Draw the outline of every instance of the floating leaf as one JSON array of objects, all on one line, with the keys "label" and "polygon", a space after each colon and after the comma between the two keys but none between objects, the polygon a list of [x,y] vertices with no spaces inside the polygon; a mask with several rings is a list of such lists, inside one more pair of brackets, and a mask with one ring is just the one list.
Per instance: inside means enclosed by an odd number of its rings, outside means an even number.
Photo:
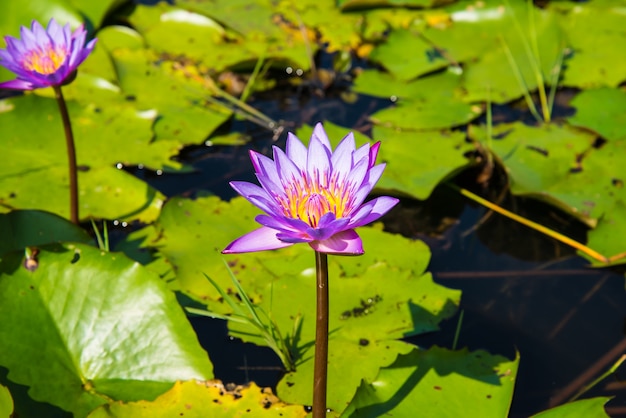
[{"label": "floating leaf", "polygon": [[383,143],[380,153],[380,160],[387,162],[385,173],[378,184],[380,188],[396,190],[419,199],[426,199],[438,184],[445,178],[464,167],[470,162],[462,155],[468,149],[468,145],[465,141],[465,135],[461,132],[423,132],[401,131],[379,126],[375,126],[373,130],[373,137]]},{"label": "floating leaf", "polygon": [[143,49],[145,46],[143,37],[135,30],[126,26],[113,25],[111,26],[107,26],[101,29],[98,33],[98,43],[102,45],[105,50],[112,51],[119,48],[138,49]]},{"label": "floating leaf", "polygon": [[15,250],[22,250],[28,246],[37,246],[65,241],[88,243],[92,241],[90,236],[81,228],[73,224],[67,220],[51,213],[33,210],[20,210],[10,212],[6,214],[0,214],[0,248],[0,256]]},{"label": "floating leaf", "polygon": [[230,418],[247,416],[262,417],[281,417],[288,418],[305,417],[307,414],[302,406],[296,405],[287,405],[274,396],[269,389],[261,389],[253,383],[245,387],[238,387],[233,390],[228,390],[219,381],[209,381],[203,382],[190,381],[186,382],[178,382],[168,391],[152,402],[144,401],[128,403],[116,403],[101,407],[89,414],[88,418],[167,418],[183,416],[187,418]]},{"label": "floating leaf", "polygon": [[116,49],[111,51],[123,93],[140,110],[153,110],[157,112],[158,118],[154,126],[157,142],[164,140],[176,141],[183,144],[198,144],[204,140],[231,116],[232,112],[228,108],[209,103],[212,91],[206,89],[212,85],[212,81],[199,74],[197,68],[191,64],[165,60],[149,50]]},{"label": "floating leaf", "polygon": [[532,418],[609,418],[603,407],[611,398],[603,397],[598,397],[599,398],[584,399],[558,406],[542,412],[533,416]]},{"label": "floating leaf", "polygon": [[392,416],[413,416],[417,410],[421,415],[432,417],[453,417],[466,416],[469,410],[474,416],[499,418],[507,416],[512,397],[518,365],[518,360],[511,361],[501,356],[494,356],[482,351],[468,352],[468,350],[452,351],[437,347],[433,347],[428,350],[414,349],[411,353],[399,357],[394,364],[381,370],[375,380],[361,385],[345,416],[353,418],[391,415]]},{"label": "floating leaf", "polygon": [[571,102],[571,106],[576,107],[576,114],[567,120],[570,124],[586,128],[594,131],[604,138],[609,140],[626,138],[626,125],[623,120],[623,115],[626,114],[626,91],[620,89],[604,88],[588,90],[580,92]]},{"label": "floating leaf", "polygon": [[11,418],[13,415],[14,407],[13,400],[9,391],[7,387],[0,385],[0,418]]},{"label": "floating leaf", "polygon": [[[220,72],[230,67],[244,66],[252,69],[257,60],[263,58],[295,63],[301,68],[309,69],[309,61],[302,33],[299,29],[294,28],[276,14],[275,4],[267,0],[251,2],[240,1],[217,2],[177,1],[177,8],[163,3],[153,6],[139,6],[131,17],[131,21],[144,36],[147,42],[154,50],[174,56],[189,58],[197,61],[215,72]],[[175,37],[170,36],[174,32],[180,35]],[[184,47],[180,46],[183,38]],[[240,13],[243,8],[246,12]]]},{"label": "floating leaf", "polygon": [[[359,85],[374,83],[372,87],[366,88],[371,94],[373,86],[380,86],[380,91],[389,94],[393,89],[399,92],[397,105],[373,113],[370,117],[376,124],[397,129],[408,130],[420,130],[443,129],[467,123],[482,113],[482,107],[464,102],[460,87],[461,76],[453,71],[445,71],[438,74],[416,80],[403,86],[389,81],[385,75],[376,75],[370,72],[369,77],[359,82]],[[389,87],[382,87],[388,83]],[[375,77],[379,80],[371,80]]]},{"label": "floating leaf", "polygon": [[357,9],[373,7],[384,7],[388,6],[401,7],[433,7],[440,4],[444,4],[448,2],[447,0],[373,0],[338,0],[338,5],[344,10]]},{"label": "floating leaf", "polygon": [[157,276],[120,254],[106,253],[88,246],[68,244],[64,246],[42,247],[29,270],[23,267],[22,253],[13,253],[2,258],[0,265],[0,314],[4,320],[0,326],[0,363],[10,370],[9,377],[14,382],[30,386],[30,395],[34,400],[46,401],[73,412],[77,416],[83,416],[109,398],[124,400],[152,399],[167,390],[177,380],[212,378],[212,367],[205,352],[200,348],[196,336],[173,295]]},{"label": "floating leaf", "polygon": [[[396,29],[390,33],[385,42],[374,49],[368,57],[378,63],[390,71],[394,76],[400,80],[408,81],[417,77],[435,70],[444,68],[450,64],[437,48],[421,35],[410,30],[402,29]],[[408,55],[407,51],[412,51]]]},{"label": "floating leaf", "polygon": [[[626,62],[621,59],[615,59],[623,54],[620,45],[626,35],[626,30],[624,26],[624,5],[614,1],[602,3],[597,1],[589,4],[579,4],[564,11],[560,17],[559,22],[565,33],[572,55],[565,61],[566,69],[563,79],[563,85],[584,88],[608,86],[614,87],[626,80]],[[550,8],[562,8],[561,3],[557,6],[550,4]]]},{"label": "floating leaf", "polygon": [[[599,168],[602,150],[591,150],[595,137],[588,133],[565,126],[549,125],[538,127],[527,126],[520,122],[509,124],[501,124],[494,127],[492,142],[482,142],[495,153],[509,176],[512,193],[529,196],[546,201],[577,217],[583,221],[593,224],[595,219],[602,215],[606,207],[611,205],[613,198],[595,188],[611,186],[607,176],[597,177],[593,173]],[[470,136],[480,139],[484,132],[474,126],[470,126]]]},{"label": "floating leaf", "polygon": [[[626,245],[623,238],[626,233],[626,220],[624,216],[626,212],[626,198],[616,202],[614,206],[607,208],[607,212],[598,222],[597,226],[592,230],[587,233],[588,239],[587,245],[607,257],[614,257],[610,264],[622,264],[626,263]],[[605,266],[607,265],[587,256],[590,262],[598,266]],[[582,257],[586,255],[581,253]]]}]

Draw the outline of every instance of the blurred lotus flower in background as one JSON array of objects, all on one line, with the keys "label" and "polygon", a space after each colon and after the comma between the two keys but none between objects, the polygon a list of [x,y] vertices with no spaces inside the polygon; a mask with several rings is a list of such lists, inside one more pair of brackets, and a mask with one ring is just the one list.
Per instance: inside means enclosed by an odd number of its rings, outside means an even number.
[{"label": "blurred lotus flower in background", "polygon": [[262,227],[239,238],[230,244],[222,253],[240,253],[275,249],[306,242],[317,252],[344,255],[357,255],[363,253],[362,241],[354,229],[376,220],[388,212],[399,200],[385,195],[363,203],[384,171],[385,164],[374,165],[380,144],[366,144],[356,150],[354,137],[351,132],[343,139],[333,153],[328,137],[320,123],[315,126],[308,148],[294,135],[289,132],[285,153],[278,147],[273,148],[273,160],[253,151],[249,152],[261,187],[251,183],[234,181],[230,183],[237,192],[266,213],[255,217]]},{"label": "blurred lotus flower in background", "polygon": [[0,64],[17,75],[17,79],[0,83],[0,88],[27,90],[60,85],[73,76],[74,72],[93,50],[96,38],[85,45],[86,32],[82,26],[72,33],[68,24],[62,27],[52,18],[45,30],[38,22],[33,20],[30,30],[22,25],[20,29],[21,39],[17,39],[10,36],[5,37],[6,49],[0,49]]}]

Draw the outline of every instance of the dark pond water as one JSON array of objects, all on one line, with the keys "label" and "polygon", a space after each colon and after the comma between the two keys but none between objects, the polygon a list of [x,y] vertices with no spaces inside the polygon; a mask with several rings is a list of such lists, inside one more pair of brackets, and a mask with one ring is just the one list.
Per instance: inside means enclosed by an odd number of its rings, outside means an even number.
[{"label": "dark pond water", "polygon": [[[468,202],[449,187],[441,185],[426,202],[405,200],[385,218],[387,230],[423,240],[430,246],[433,256],[429,269],[439,284],[463,290],[461,308],[463,315],[457,347],[485,350],[512,358],[519,352],[521,361],[511,413],[511,417],[524,417],[563,402],[611,366],[626,349],[625,327],[626,309],[626,293],[623,273],[591,269],[572,249],[527,228]],[[226,132],[242,132],[252,139],[247,145],[236,147],[197,146],[184,150],[179,157],[196,169],[187,174],[160,175],[135,168],[129,170],[169,196],[182,195],[190,197],[210,191],[227,200],[236,194],[226,184],[233,179],[255,181],[247,151],[250,147],[269,154],[272,144],[284,145],[285,133],[274,141],[271,131],[244,120],[237,120],[222,128]],[[284,122],[286,130],[294,130],[302,124],[328,121],[365,133],[371,131],[367,116],[377,110],[390,105],[391,101],[362,96],[350,105],[344,101],[346,90],[343,86],[318,94],[306,87],[284,87],[280,92],[255,96],[251,104],[275,120]],[[194,317],[193,322],[201,341],[213,359],[221,359],[214,363],[216,376],[226,382],[243,383],[252,380],[263,386],[274,386],[281,376],[280,363],[270,350],[229,339],[224,322]],[[505,195],[502,205],[520,214],[584,242],[585,228],[567,216],[543,204],[530,200],[510,197]],[[587,394],[617,396],[609,404],[608,411],[613,416],[626,416],[626,384],[619,380],[624,372],[614,374]],[[441,331],[410,339],[413,343],[426,347],[436,345],[451,347],[459,319],[459,315],[442,324]],[[470,170],[459,175],[454,181],[494,201],[502,192],[502,176],[496,173],[490,189],[482,190],[475,185],[476,172]],[[528,115],[521,109],[504,107],[496,109],[494,121],[515,118],[526,119]],[[561,110],[565,115],[574,112],[566,105],[573,92],[567,91],[560,95]]]}]

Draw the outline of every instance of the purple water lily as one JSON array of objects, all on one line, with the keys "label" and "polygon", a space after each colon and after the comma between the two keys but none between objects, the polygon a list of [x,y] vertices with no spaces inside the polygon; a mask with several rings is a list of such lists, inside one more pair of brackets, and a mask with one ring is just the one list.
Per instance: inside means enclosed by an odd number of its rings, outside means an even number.
[{"label": "purple water lily", "polygon": [[17,39],[10,36],[5,37],[6,49],[0,49],[0,64],[17,75],[17,79],[0,83],[0,88],[23,90],[30,90],[43,87],[58,86],[68,79],[93,50],[96,38],[85,45],[86,32],[81,25],[73,34],[68,24],[62,27],[53,19],[51,19],[46,30],[38,22],[33,20],[30,30],[22,25],[20,29],[21,39]]},{"label": "purple water lily", "polygon": [[322,125],[318,123],[315,127],[308,148],[294,135],[289,132],[285,153],[278,147],[273,148],[273,160],[253,151],[249,152],[261,187],[251,183],[236,181],[230,183],[235,190],[265,213],[254,218],[263,226],[233,241],[222,253],[242,253],[282,248],[298,243],[307,243],[315,250],[322,253],[349,255],[363,254],[362,242],[355,229],[378,219],[396,205],[399,200],[385,195],[363,203],[384,171],[385,164],[374,165],[380,145],[379,141],[372,146],[366,144],[356,149],[353,133],[349,133],[333,151]]}]

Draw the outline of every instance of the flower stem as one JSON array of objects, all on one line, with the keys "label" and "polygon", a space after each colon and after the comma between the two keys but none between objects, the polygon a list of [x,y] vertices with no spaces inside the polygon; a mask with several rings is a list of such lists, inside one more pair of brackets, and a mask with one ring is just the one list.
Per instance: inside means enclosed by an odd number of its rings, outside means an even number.
[{"label": "flower stem", "polygon": [[312,410],[313,414],[313,418],[322,418],[326,417],[327,377],[328,347],[329,290],[328,292],[328,273],[327,254],[316,251],[317,301],[316,329],[315,344],[314,373],[314,382],[313,405]]},{"label": "flower stem", "polygon": [[70,200],[70,219],[75,224],[79,224],[78,207],[78,190],[77,173],[76,154],[72,129],[66,103],[62,91],[61,86],[53,86],[57,102],[63,123],[65,132],[69,172]]}]

